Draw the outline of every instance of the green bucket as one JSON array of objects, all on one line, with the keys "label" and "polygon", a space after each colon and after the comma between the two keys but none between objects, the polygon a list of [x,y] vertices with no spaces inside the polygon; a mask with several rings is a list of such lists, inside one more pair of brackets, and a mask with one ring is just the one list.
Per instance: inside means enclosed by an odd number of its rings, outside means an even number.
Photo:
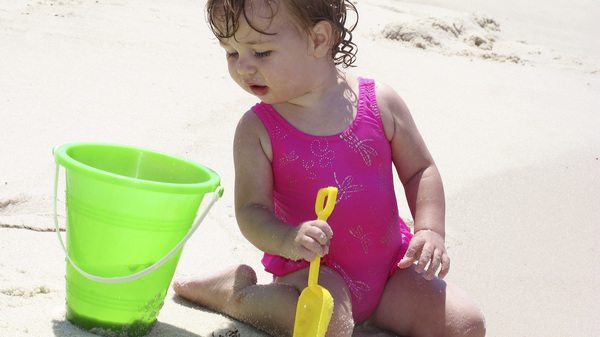
[{"label": "green bucket", "polygon": [[[177,265],[183,246],[197,228],[212,206],[222,195],[219,176],[213,171],[190,160],[142,148],[105,143],[71,143],[54,148],[56,164],[54,211],[58,237],[67,257],[66,282],[66,318],[74,324],[96,334],[108,336],[143,336],[149,333],[156,321]],[[59,171],[59,164],[66,170],[66,247],[60,234],[56,212]],[[197,215],[205,193],[214,193],[201,215]]]}]

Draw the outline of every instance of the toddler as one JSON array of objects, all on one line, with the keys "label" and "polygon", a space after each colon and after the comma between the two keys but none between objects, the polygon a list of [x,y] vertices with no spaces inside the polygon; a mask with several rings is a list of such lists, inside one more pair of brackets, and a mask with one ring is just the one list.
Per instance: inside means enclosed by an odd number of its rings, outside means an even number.
[{"label": "toddler", "polygon": [[[382,83],[354,76],[338,68],[351,66],[355,59],[356,47],[352,41],[352,27],[346,27],[346,15],[357,10],[349,0],[208,0],[207,15],[210,26],[225,51],[230,75],[241,88],[261,100],[241,118],[236,131],[234,143],[236,218],[242,234],[264,254],[263,263],[266,270],[274,275],[274,282],[263,285],[257,284],[255,271],[247,265],[237,266],[212,276],[178,280],[173,285],[178,295],[252,325],[276,336],[292,335],[298,294],[307,286],[309,261],[322,256],[319,283],[330,291],[334,300],[334,311],[326,336],[396,335],[411,336],[484,336],[484,320],[478,308],[463,292],[441,280],[448,273],[450,261],[444,245],[445,202],[441,178],[404,102],[394,90]],[[318,190],[329,185],[339,189],[334,211],[327,221],[315,220],[314,203]],[[393,184],[393,167],[403,185],[414,221],[414,236],[399,216]]]}]

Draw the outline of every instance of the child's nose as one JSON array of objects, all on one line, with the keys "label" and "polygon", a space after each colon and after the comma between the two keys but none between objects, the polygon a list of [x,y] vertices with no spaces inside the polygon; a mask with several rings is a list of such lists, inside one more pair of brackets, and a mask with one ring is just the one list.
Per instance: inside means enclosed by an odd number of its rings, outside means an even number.
[{"label": "child's nose", "polygon": [[256,72],[256,68],[251,59],[247,56],[243,57],[238,58],[237,66],[237,70],[238,74],[243,75],[250,75],[255,73]]}]

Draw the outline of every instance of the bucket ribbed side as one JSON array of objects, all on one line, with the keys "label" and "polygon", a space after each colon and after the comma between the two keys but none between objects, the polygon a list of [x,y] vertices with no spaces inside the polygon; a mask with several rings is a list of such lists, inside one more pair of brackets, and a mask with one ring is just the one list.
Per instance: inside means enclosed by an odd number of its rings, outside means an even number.
[{"label": "bucket ribbed side", "polygon": [[157,232],[186,232],[189,228],[190,223],[194,220],[193,216],[182,217],[177,219],[161,219],[143,218],[117,213],[108,209],[103,209],[89,204],[73,195],[69,195],[67,200],[68,206],[70,210],[95,221],[101,221],[110,226],[146,231]]},{"label": "bucket ribbed side", "polygon": [[[191,228],[205,193],[214,191],[219,183],[218,176],[213,171],[191,161],[150,150],[111,144],[76,143],[61,146],[55,150],[55,160],[66,168],[66,189],[67,227],[66,250],[73,263],[86,272],[104,278],[121,277],[135,274],[159,261],[181,242]],[[121,283],[105,283],[89,279],[79,272],[67,259],[66,288],[67,318],[73,323],[94,333],[109,336],[144,336],[152,329],[161,308],[180,256],[181,249],[162,265],[148,274],[133,280]]]},{"label": "bucket ribbed side", "polygon": [[168,282],[165,286],[164,278],[168,276],[170,284],[170,279],[179,259],[180,252],[158,269],[144,278],[115,286],[114,284],[103,284],[88,279],[79,274],[67,261],[67,311],[66,316],[69,321],[82,328],[103,336],[121,336],[134,337],[143,336],[150,332],[163,305],[168,288]]}]

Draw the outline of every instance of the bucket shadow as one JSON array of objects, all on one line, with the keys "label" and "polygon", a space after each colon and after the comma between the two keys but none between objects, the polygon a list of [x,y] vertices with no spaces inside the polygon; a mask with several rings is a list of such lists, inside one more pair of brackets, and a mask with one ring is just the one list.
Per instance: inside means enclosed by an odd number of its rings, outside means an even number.
[{"label": "bucket shadow", "polygon": [[[64,319],[65,320],[53,320],[53,331],[55,336],[60,337],[66,336],[73,337],[97,337],[98,335],[84,330],[72,324],[68,320]],[[150,333],[146,337],[168,336],[187,337],[204,337],[202,336],[169,324],[158,321],[155,325]],[[220,336],[219,332],[215,331],[213,336]],[[229,335],[223,334],[223,336],[234,336],[236,335]]]},{"label": "bucket shadow", "polygon": [[191,309],[198,310],[204,312],[223,316],[228,318],[229,322],[225,327],[215,330],[211,333],[202,337],[271,337],[271,335],[263,331],[257,329],[247,324],[225,315],[219,313],[201,306],[182,297],[175,295],[171,299],[173,302]]},{"label": "bucket shadow", "polygon": [[52,325],[53,331],[55,336],[60,337],[64,336],[83,337],[91,337],[97,335],[92,334],[81,329],[70,323],[68,320],[64,319],[65,320],[53,320]]},{"label": "bucket shadow", "polygon": [[[180,327],[159,321],[155,325],[150,333],[145,337],[161,337],[165,336],[174,337],[267,337],[271,336],[244,323],[228,317],[229,321],[228,324],[222,326],[209,333],[203,334],[194,333]],[[98,335],[82,329],[74,325],[63,316],[63,319],[59,320],[56,319],[52,320],[52,327],[54,336],[59,337],[97,337]],[[173,296],[172,299],[175,303],[191,309],[213,314],[222,315],[178,296]]]}]

